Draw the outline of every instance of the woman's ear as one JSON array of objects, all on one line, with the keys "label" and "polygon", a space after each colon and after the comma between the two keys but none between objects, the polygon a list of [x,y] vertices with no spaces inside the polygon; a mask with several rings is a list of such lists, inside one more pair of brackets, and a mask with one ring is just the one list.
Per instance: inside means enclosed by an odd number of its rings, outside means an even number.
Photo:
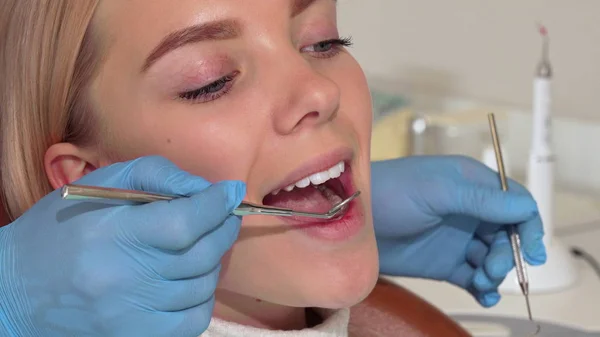
[{"label": "woman's ear", "polygon": [[45,153],[44,163],[46,174],[53,188],[57,189],[67,184],[73,183],[94,170],[99,167],[100,159],[81,148],[69,143],[59,143],[51,146]]}]

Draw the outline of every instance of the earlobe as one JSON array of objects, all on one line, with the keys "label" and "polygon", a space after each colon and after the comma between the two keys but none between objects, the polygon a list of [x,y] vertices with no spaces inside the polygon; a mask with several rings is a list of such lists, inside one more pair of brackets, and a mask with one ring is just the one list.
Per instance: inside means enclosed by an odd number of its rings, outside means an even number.
[{"label": "earlobe", "polygon": [[57,189],[67,184],[73,183],[89,173],[95,170],[98,166],[95,159],[90,157],[84,150],[72,144],[66,143],[60,143],[51,146],[46,152],[44,160],[44,164],[47,177],[53,188]]}]

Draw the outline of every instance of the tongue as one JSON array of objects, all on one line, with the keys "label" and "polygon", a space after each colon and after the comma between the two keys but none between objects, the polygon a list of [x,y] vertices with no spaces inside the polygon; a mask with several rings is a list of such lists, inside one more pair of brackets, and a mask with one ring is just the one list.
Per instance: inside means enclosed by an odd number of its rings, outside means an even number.
[{"label": "tongue", "polygon": [[328,211],[336,204],[342,201],[342,200],[337,194],[327,187],[320,184],[318,188],[311,185],[305,188],[295,188],[289,192],[281,190],[277,195],[270,194],[264,198],[263,203],[268,206],[292,209],[297,211],[314,212],[324,213]]}]

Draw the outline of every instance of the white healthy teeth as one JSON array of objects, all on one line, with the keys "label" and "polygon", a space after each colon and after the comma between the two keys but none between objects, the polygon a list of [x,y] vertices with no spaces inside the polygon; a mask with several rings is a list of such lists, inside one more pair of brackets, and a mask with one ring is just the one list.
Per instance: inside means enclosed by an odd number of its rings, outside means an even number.
[{"label": "white healthy teeth", "polygon": [[[345,164],[343,161],[330,168],[321,172],[318,172],[300,180],[294,184],[292,184],[282,189],[288,192],[292,191],[295,187],[302,188],[308,187],[310,185],[318,186],[326,182],[331,179],[335,179],[340,177],[345,170]],[[271,193],[276,196],[281,190],[277,190]]]},{"label": "white healthy teeth", "polygon": [[328,174],[332,179],[340,177],[342,172],[340,169],[339,165],[336,165],[328,170]]},{"label": "white healthy teeth", "polygon": [[296,186],[300,188],[304,188],[310,185],[311,182],[309,178],[307,177],[297,182],[295,185]]},{"label": "white healthy teeth", "polygon": [[324,183],[330,179],[331,179],[330,174],[326,171],[324,172],[319,172],[309,176],[310,182],[314,185],[319,185]]}]

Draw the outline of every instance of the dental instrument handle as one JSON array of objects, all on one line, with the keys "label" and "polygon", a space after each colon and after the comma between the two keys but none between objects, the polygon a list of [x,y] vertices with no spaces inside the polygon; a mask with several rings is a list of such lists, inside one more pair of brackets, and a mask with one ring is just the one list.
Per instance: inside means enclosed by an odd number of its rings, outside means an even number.
[{"label": "dental instrument handle", "polygon": [[[62,187],[61,194],[62,198],[68,200],[119,200],[142,204],[160,201],[169,201],[186,196],[160,194],[138,191],[128,190],[69,184]],[[263,215],[288,216],[294,213],[293,210],[287,209],[264,206],[260,206],[245,202],[242,202],[232,213],[237,216],[256,215],[258,214]]]},{"label": "dental instrument handle", "polygon": [[519,235],[516,230],[515,226],[509,226],[509,235],[515,263],[515,268],[519,284],[526,301],[527,311],[529,320],[533,321],[529,299],[529,282],[526,268],[524,259],[522,253]]},{"label": "dental instrument handle", "polygon": [[[509,226],[509,236],[513,252],[513,256],[515,263],[515,267],[518,279],[522,292],[525,297],[529,319],[533,322],[529,300],[529,283],[524,260],[522,253],[519,236],[515,227],[516,226]],[[507,180],[497,128],[494,113],[488,114],[488,119],[493,142],[501,185],[502,189],[504,192],[508,191],[508,185]]]}]

